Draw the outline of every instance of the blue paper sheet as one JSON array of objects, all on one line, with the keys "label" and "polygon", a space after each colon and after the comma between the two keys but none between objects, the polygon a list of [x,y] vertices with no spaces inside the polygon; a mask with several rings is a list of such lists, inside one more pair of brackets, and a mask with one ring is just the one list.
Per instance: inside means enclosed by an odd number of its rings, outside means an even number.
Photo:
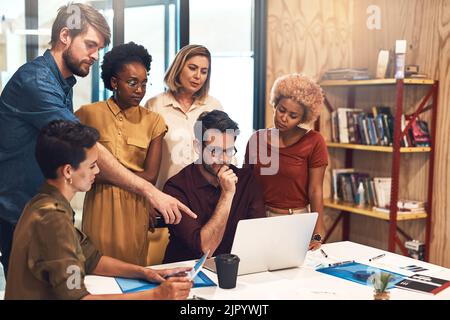
[{"label": "blue paper sheet", "polygon": [[[152,283],[144,280],[123,278],[117,277],[115,279],[121,289],[123,293],[137,292],[156,288],[160,283]],[[204,272],[200,271],[195,278],[193,288],[200,287],[217,286]]]},{"label": "blue paper sheet", "polygon": [[389,281],[387,289],[392,289],[396,283],[406,278],[406,276],[396,273],[382,269],[362,264],[355,262],[346,264],[332,267],[325,267],[317,269],[316,271],[331,275],[337,277],[364,285],[373,286],[371,282],[367,279],[374,273],[390,273],[392,276]]}]

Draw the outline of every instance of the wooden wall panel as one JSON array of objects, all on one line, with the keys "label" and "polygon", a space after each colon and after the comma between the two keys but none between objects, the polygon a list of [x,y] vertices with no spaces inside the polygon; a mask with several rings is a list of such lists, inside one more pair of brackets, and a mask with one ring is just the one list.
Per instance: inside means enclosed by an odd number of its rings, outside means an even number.
[{"label": "wooden wall panel", "polygon": [[450,190],[449,186],[450,180],[450,148],[449,144],[450,138],[450,0],[446,0],[441,2],[438,9],[439,14],[436,16],[437,24],[437,30],[432,31],[438,33],[439,37],[438,66],[438,73],[436,77],[440,82],[439,111],[437,126],[437,144],[435,166],[434,199],[433,203],[434,207],[433,231],[431,245],[431,260],[437,263],[450,267],[450,212],[448,211],[450,207]]},{"label": "wooden wall panel", "polygon": [[[269,0],[268,7],[268,34],[267,63],[267,85],[266,89],[268,102],[271,87],[276,78],[282,75],[296,72],[305,74],[317,80],[326,69],[349,66],[352,60],[352,37],[351,32],[352,0],[317,0],[313,1],[281,0]],[[329,227],[337,216],[337,212],[328,210],[324,223]],[[273,112],[267,101],[266,116],[266,124],[270,127],[273,123]],[[326,174],[326,181],[324,191],[326,196],[330,194],[330,175],[329,170]],[[329,116],[324,112],[321,120],[324,127],[329,126]],[[329,241],[339,241],[341,234],[338,228]],[[342,97],[336,96],[332,103],[342,103]]]},{"label": "wooden wall panel", "polygon": [[[267,94],[276,77],[286,73],[299,72],[305,73],[318,80],[326,69],[341,67],[366,67],[374,73],[377,61],[377,54],[380,49],[394,49],[395,40],[406,39],[408,44],[406,64],[419,64],[421,72],[426,73],[431,77],[440,81],[439,104],[439,113],[437,121],[437,142],[435,164],[435,173],[431,251],[431,262],[450,267],[450,215],[447,211],[450,200],[450,165],[449,138],[450,110],[450,0],[323,0],[319,1],[297,0],[269,0],[267,66]],[[426,194],[429,164],[427,155],[403,155],[402,159],[400,196],[408,198],[423,199]],[[386,222],[370,218],[352,215],[350,240],[386,249],[388,227]],[[354,162],[360,168],[374,175],[390,175],[390,155],[363,153],[355,153]],[[393,105],[395,94],[393,90],[376,91],[366,88],[357,89],[357,106],[366,109],[379,104]],[[371,5],[377,5],[381,11],[381,30],[368,30],[366,23],[369,15],[366,8]],[[424,240],[424,221],[400,222],[400,227],[418,239]],[[406,112],[413,109],[424,92],[424,88],[408,89],[405,102]],[[346,102],[340,89],[327,90],[327,96],[336,107],[346,107]],[[343,150],[330,150],[330,161],[337,167],[343,167],[344,155]],[[325,111],[321,118],[321,126],[325,137],[329,139],[329,116]],[[324,186],[325,196],[330,195],[330,173],[328,169]],[[267,103],[266,122],[267,126],[272,125],[272,110]],[[326,224],[328,227],[337,213],[327,210]],[[330,240],[340,240],[339,229]],[[429,114],[423,118],[429,121]]]},{"label": "wooden wall panel", "polygon": [[[269,93],[274,80],[278,77],[288,73],[301,72],[317,80],[326,69],[341,67],[351,64],[352,52],[351,47],[352,41],[350,20],[352,11],[351,0],[317,0],[313,1],[281,0],[270,0],[268,4],[268,38],[267,61],[267,92]],[[268,110],[266,117],[267,126],[272,124],[272,109]]]},{"label": "wooden wall panel", "polygon": [[[395,40],[406,39],[408,44],[407,64],[418,64],[421,72],[428,74],[431,78],[440,79],[448,74],[449,59],[448,44],[450,20],[445,16],[449,10],[449,1],[435,0],[396,0],[392,1],[380,0],[359,0],[354,2],[353,61],[353,67],[369,67],[370,71],[375,71],[378,49],[393,49],[395,45]],[[448,159],[443,152],[447,148],[448,136],[447,132],[449,123],[448,98],[450,94],[449,87],[441,84],[439,104],[440,108],[438,125],[435,171],[432,236],[430,261],[441,265],[450,266],[449,246],[447,234],[450,230],[446,208],[449,201],[448,180],[450,173],[447,167]],[[401,181],[400,196],[421,199],[425,196],[428,177],[428,155],[408,155],[402,156]],[[374,241],[388,232],[382,221],[361,220],[352,222],[358,232],[351,235],[356,238],[367,236],[369,241]],[[369,30],[366,26],[367,15],[366,10],[369,5],[377,5],[381,10],[381,30]],[[401,227],[416,238],[424,240],[424,222],[420,221],[402,222]],[[424,94],[424,88],[415,89],[408,88],[405,104],[406,109],[410,110],[417,102],[419,97]],[[364,99],[372,102],[374,97],[368,92]],[[424,118],[429,120],[429,114]],[[378,93],[374,98],[379,98]],[[386,97],[389,101],[392,97]]]}]

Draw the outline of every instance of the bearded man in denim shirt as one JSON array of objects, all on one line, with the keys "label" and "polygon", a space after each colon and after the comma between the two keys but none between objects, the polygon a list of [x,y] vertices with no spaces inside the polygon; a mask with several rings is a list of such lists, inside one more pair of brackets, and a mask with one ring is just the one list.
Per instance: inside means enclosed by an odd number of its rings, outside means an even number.
[{"label": "bearded man in denim shirt", "polygon": [[[72,3],[60,8],[52,27],[51,48],[41,56],[19,68],[5,87],[0,98],[0,245],[1,259],[6,275],[14,229],[25,205],[37,192],[44,180],[34,156],[36,141],[40,129],[54,119],[79,121],[73,113],[72,89],[76,82],[74,75],[83,77],[87,76],[93,63],[98,60],[98,51],[110,43],[110,29],[105,19],[99,12],[89,5],[77,3]],[[164,218],[167,223],[178,223],[181,218],[181,211],[195,218],[195,214],[183,204],[174,198],[161,192],[148,182],[123,167],[109,151],[98,143],[99,153],[98,164],[101,170],[100,179],[145,197]],[[154,218],[156,211],[152,210],[149,218]]]}]

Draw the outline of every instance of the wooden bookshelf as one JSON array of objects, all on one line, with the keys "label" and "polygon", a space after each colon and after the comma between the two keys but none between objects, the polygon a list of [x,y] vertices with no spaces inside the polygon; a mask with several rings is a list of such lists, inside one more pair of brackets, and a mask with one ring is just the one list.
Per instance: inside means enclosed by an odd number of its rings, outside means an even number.
[{"label": "wooden bookshelf", "polygon": [[[392,85],[397,83],[397,79],[390,78],[388,79],[381,79],[359,80],[327,80],[320,82],[321,86],[329,87],[338,86],[362,86],[369,85],[367,86],[380,85]],[[431,79],[407,78],[402,80],[405,85],[431,85],[435,83],[435,81]]]},{"label": "wooden bookshelf", "polygon": [[[339,143],[333,142],[327,142],[327,146],[333,148],[337,148],[357,150],[362,150],[369,151],[380,152],[393,153],[393,147],[387,146],[364,145],[356,144]],[[431,147],[403,147],[399,149],[401,153],[426,153],[431,152]]]},{"label": "wooden bookshelf", "polygon": [[[327,142],[327,148],[345,151],[343,162],[339,167],[358,169],[358,164],[353,161],[364,161],[364,156],[359,155],[354,158],[355,154],[368,151],[380,154],[385,153],[392,153],[390,170],[385,166],[385,176],[390,176],[392,179],[390,199],[390,203],[397,203],[400,195],[400,166],[401,160],[400,153],[407,154],[420,154],[427,155],[427,159],[420,159],[428,162],[428,185],[423,199],[427,204],[426,212],[412,213],[404,213],[393,207],[391,212],[373,210],[372,206],[361,207],[355,204],[330,199],[323,201],[326,209],[340,211],[339,215],[335,218],[324,239],[326,241],[336,228],[338,224],[342,221],[342,240],[349,240],[351,225],[351,215],[357,214],[383,220],[389,222],[388,243],[389,252],[396,252],[397,246],[405,256],[409,253],[397,234],[401,234],[405,239],[412,238],[398,226],[398,221],[425,219],[425,250],[426,254],[425,261],[429,259],[431,236],[431,219],[433,212],[433,188],[435,147],[401,147],[401,142],[404,137],[404,133],[401,129],[401,115],[403,114],[404,102],[407,87],[414,91],[414,86],[427,86],[426,90],[412,100],[418,103],[413,114],[414,118],[426,111],[431,110],[431,123],[430,132],[431,142],[435,141],[437,112],[438,106],[437,101],[439,86],[439,81],[410,78],[400,80],[394,79],[378,79],[349,81],[345,80],[328,80],[320,83],[325,92],[330,88],[346,88],[345,92],[340,90],[331,94],[339,96],[345,95],[344,99],[335,100],[348,108],[353,108],[367,97],[360,96],[360,101],[356,100],[358,90],[379,87],[378,90],[383,90],[388,86],[392,86],[395,90],[395,101],[389,102],[395,122],[393,136],[394,146],[381,146]],[[325,105],[330,113],[336,110],[325,95]],[[367,158],[377,158],[376,154],[365,154]],[[340,153],[335,151],[333,154],[337,157]],[[372,91],[371,95],[380,94]],[[316,130],[321,130],[319,125]]]},{"label": "wooden bookshelf", "polygon": [[[366,206],[362,207],[355,205],[357,204],[348,203],[341,201],[337,201],[333,199],[324,199],[324,206],[330,208],[362,215],[369,216],[375,218],[389,221],[390,219],[389,213],[375,210],[371,207]],[[397,221],[408,220],[423,219],[427,217],[427,212],[417,213],[405,213],[397,212]]]}]

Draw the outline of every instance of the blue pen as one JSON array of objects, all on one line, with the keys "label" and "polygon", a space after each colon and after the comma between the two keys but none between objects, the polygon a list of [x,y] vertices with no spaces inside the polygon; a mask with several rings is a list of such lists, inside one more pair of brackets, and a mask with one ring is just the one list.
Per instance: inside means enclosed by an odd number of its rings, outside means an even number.
[{"label": "blue pen", "polygon": [[351,261],[345,261],[334,263],[329,264],[328,267],[334,267],[343,265],[352,263],[356,262],[353,260],[349,260]]}]

